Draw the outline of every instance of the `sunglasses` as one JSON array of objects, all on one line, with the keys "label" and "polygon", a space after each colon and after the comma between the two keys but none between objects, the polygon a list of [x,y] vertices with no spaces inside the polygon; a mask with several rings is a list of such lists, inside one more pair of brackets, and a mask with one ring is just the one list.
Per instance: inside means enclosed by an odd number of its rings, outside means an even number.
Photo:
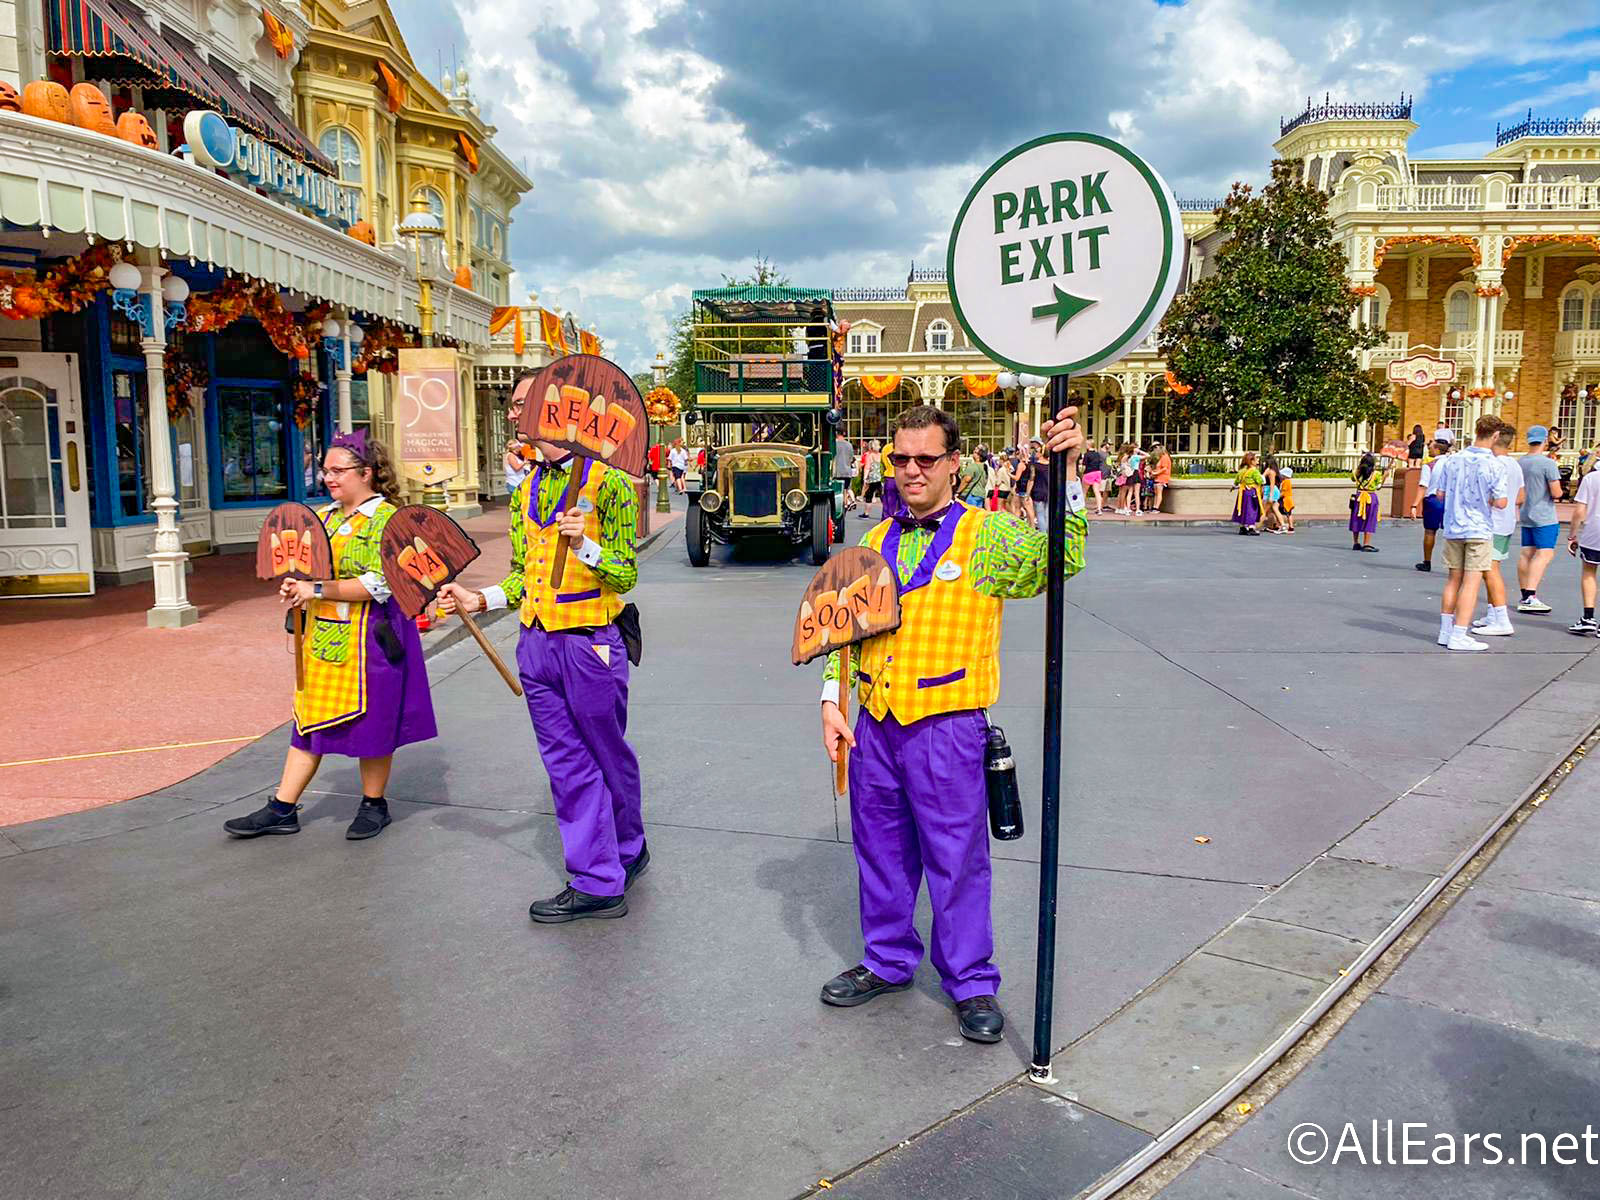
[{"label": "sunglasses", "polygon": [[914,461],[921,470],[930,470],[939,463],[950,457],[950,453],[938,454],[922,454],[912,455],[897,453],[891,453],[887,456],[891,464],[897,468],[905,468]]}]

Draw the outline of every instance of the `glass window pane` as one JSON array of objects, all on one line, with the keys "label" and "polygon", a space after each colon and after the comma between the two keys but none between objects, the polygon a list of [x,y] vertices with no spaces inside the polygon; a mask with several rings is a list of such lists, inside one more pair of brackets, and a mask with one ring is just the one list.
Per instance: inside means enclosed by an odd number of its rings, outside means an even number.
[{"label": "glass window pane", "polygon": [[1584,297],[1578,293],[1570,293],[1562,300],[1562,314],[1561,325],[1562,331],[1582,330],[1584,322]]},{"label": "glass window pane", "polygon": [[7,525],[30,527],[38,524],[51,525],[53,513],[47,413],[44,396],[33,389],[13,387],[0,394],[0,509]]},{"label": "glass window pane", "polygon": [[286,451],[287,433],[282,415],[282,405],[277,391],[257,388],[222,388],[218,400],[220,446],[223,463],[224,500],[247,501],[257,499],[277,500],[287,497]]},{"label": "glass window pane", "polygon": [[138,516],[144,512],[143,468],[145,448],[143,400],[145,379],[143,374],[119,369],[112,374],[112,389],[118,506],[121,516]]},{"label": "glass window pane", "polygon": [[1447,332],[1466,332],[1469,327],[1470,296],[1464,291],[1458,291],[1449,297],[1447,312]]},{"label": "glass window pane", "polygon": [[353,427],[369,426],[371,420],[369,407],[368,384],[366,380],[353,378],[350,383],[350,395],[352,422]]}]

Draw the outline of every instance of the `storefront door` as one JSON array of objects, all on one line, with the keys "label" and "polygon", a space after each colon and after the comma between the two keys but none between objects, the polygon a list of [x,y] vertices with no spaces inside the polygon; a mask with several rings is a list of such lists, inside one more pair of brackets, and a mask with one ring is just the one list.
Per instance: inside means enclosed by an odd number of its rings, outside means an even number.
[{"label": "storefront door", "polygon": [[94,589],[90,534],[89,485],[84,440],[84,423],[75,354],[24,354],[0,356],[0,596],[92,594]]}]

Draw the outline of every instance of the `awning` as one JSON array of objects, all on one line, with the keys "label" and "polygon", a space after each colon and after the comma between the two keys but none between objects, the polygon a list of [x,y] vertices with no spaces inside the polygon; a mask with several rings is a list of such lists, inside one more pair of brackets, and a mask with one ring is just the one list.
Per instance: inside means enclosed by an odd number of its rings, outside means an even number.
[{"label": "awning", "polygon": [[832,320],[832,291],[824,289],[771,285],[748,285],[696,290],[692,293],[692,303],[704,306],[723,319],[737,321],[798,319],[813,322]]},{"label": "awning", "polygon": [[115,82],[151,88],[168,88],[184,93],[299,158],[331,174],[337,174],[332,164],[291,122],[206,61],[199,54],[154,31],[138,14],[118,0],[46,0],[49,53],[122,59],[109,70]]}]

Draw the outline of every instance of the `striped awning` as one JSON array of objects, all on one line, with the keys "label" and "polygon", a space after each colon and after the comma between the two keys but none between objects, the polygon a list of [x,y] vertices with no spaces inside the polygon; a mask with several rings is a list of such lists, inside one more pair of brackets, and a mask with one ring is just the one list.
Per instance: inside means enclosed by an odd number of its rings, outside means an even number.
[{"label": "striped awning", "polygon": [[295,156],[329,173],[335,173],[333,166],[298,128],[253,95],[243,86],[193,52],[156,32],[135,12],[118,0],[46,0],[49,52],[94,57],[114,57],[136,64],[152,78],[142,77],[139,71],[116,72],[116,82],[181,91]]}]

